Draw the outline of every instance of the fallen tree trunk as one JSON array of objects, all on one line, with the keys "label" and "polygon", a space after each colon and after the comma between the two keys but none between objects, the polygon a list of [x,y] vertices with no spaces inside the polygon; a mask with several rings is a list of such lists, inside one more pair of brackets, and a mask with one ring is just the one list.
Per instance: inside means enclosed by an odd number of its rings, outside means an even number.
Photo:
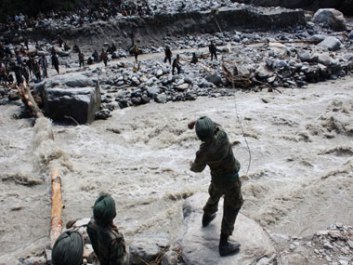
[{"label": "fallen tree trunk", "polygon": [[44,116],[41,110],[38,106],[34,99],[30,90],[25,81],[19,86],[16,86],[19,93],[20,97],[22,101],[29,110],[30,110],[34,117],[38,118],[40,117],[44,117]]},{"label": "fallen tree trunk", "polygon": [[[62,201],[61,184],[61,180],[59,166],[54,163],[51,163],[49,169],[49,173],[51,181],[51,213],[50,234],[50,238],[51,246],[52,248],[56,240],[62,232],[62,210],[63,206]],[[34,117],[39,118],[45,117],[44,115],[34,99],[30,90],[25,81],[19,86],[17,86],[21,99],[25,105],[32,113]]]},{"label": "fallen tree trunk", "polygon": [[58,238],[62,231],[62,210],[63,206],[62,202],[61,183],[60,171],[59,170],[56,166],[52,166],[50,170],[51,182],[51,223],[50,236],[51,246],[52,248],[54,244],[57,238]]}]

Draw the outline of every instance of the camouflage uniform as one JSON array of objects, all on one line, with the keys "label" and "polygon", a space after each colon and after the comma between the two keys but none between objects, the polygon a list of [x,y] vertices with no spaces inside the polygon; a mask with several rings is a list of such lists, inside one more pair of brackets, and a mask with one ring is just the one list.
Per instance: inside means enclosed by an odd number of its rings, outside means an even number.
[{"label": "camouflage uniform", "polygon": [[214,135],[211,141],[207,141],[202,143],[199,150],[197,151],[195,160],[191,166],[191,170],[195,172],[200,172],[204,170],[207,164],[209,166],[211,173],[212,180],[208,191],[210,196],[206,204],[203,209],[205,214],[212,215],[216,213],[218,209],[218,204],[220,199],[224,194],[224,210],[221,230],[221,234],[227,235],[231,235],[234,229],[234,224],[239,211],[243,203],[243,200],[241,192],[241,184],[238,175],[240,164],[235,158],[233,154],[232,148],[225,131],[220,128],[220,125],[214,123]]}]

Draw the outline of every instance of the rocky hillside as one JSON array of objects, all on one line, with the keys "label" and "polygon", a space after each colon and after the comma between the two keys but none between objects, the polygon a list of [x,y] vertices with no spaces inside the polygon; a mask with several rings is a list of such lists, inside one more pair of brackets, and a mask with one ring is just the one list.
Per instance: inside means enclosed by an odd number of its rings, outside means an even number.
[{"label": "rocky hillside", "polygon": [[83,8],[94,9],[96,10],[106,8],[117,5],[125,1],[117,0],[108,0],[104,1],[92,0],[66,0],[62,1],[48,0],[2,0],[0,3],[0,21],[5,21],[9,19],[8,17],[14,16],[20,13],[27,16],[31,17],[35,17],[42,13],[43,14],[47,14],[52,11],[58,12],[59,11],[63,12],[68,11],[72,11]]}]

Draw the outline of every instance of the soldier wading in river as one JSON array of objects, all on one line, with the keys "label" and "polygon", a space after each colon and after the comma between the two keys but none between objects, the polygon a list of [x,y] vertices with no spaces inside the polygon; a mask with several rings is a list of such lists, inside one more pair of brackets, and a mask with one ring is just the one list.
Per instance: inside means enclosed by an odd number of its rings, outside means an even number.
[{"label": "soldier wading in river", "polygon": [[239,251],[240,244],[236,243],[231,243],[227,240],[234,230],[234,225],[236,218],[243,203],[241,191],[241,185],[238,174],[240,168],[240,164],[235,158],[233,154],[232,147],[228,139],[226,132],[221,128],[219,124],[213,122],[209,117],[204,116],[188,124],[189,129],[195,128],[197,136],[202,142],[201,146],[197,152],[195,160],[191,164],[190,169],[195,172],[202,172],[208,164],[211,172],[211,183],[209,187],[209,198],[206,204],[203,208],[204,212],[202,220],[202,224],[205,228],[216,216],[218,208],[218,204],[221,197],[224,196],[223,219],[222,218],[221,232],[219,246],[219,252],[221,256],[233,255]]}]

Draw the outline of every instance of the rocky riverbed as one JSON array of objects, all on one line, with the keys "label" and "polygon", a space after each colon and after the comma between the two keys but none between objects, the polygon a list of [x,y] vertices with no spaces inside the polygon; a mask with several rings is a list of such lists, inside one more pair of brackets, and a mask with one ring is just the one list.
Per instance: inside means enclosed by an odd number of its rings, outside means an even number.
[{"label": "rocky riverbed", "polygon": [[[115,221],[125,236],[136,261],[167,264],[259,264],[314,264],[349,265],[353,264],[352,197],[352,115],[353,109],[351,72],[353,59],[350,30],[338,32],[310,21],[305,25],[281,31],[253,32],[235,30],[208,34],[187,35],[182,37],[166,36],[160,45],[144,47],[138,63],[123,49],[118,49],[115,59],[110,58],[107,68],[101,63],[79,68],[77,54],[72,50],[60,51],[61,73],[57,74],[49,68],[49,78],[39,83],[31,82],[34,90],[56,87],[91,87],[98,83],[101,91],[102,106],[96,121],[89,125],[37,124],[33,129],[33,119],[14,119],[20,114],[22,105],[16,91],[1,87],[0,124],[2,135],[0,140],[1,200],[0,264],[45,264],[50,218],[49,181],[43,170],[48,160],[62,158],[63,174],[64,222],[91,217],[91,205],[101,191],[110,192],[118,204],[118,215]],[[221,259],[213,253],[217,247],[221,209],[213,226],[208,230],[200,230],[201,206],[205,200],[210,173],[193,174],[188,169],[188,161],[192,160],[199,144],[194,132],[186,129],[186,122],[206,114],[224,126],[234,144],[235,155],[242,164],[241,175],[245,203],[237,222],[233,239],[241,242],[243,249],[236,257]],[[163,62],[165,45],[171,46],[174,55],[181,54],[182,70],[180,74],[171,74],[171,66]],[[211,39],[218,47],[218,60],[210,60],[207,47]],[[227,80],[222,65],[233,73],[237,68],[237,83]],[[52,129],[56,146],[41,144]],[[92,52],[92,46],[86,43],[78,43],[87,58]],[[44,39],[38,43],[41,52],[48,52],[51,45]],[[196,65],[189,62],[194,51],[200,57]],[[204,260],[200,259],[203,250],[208,253]]]}]

